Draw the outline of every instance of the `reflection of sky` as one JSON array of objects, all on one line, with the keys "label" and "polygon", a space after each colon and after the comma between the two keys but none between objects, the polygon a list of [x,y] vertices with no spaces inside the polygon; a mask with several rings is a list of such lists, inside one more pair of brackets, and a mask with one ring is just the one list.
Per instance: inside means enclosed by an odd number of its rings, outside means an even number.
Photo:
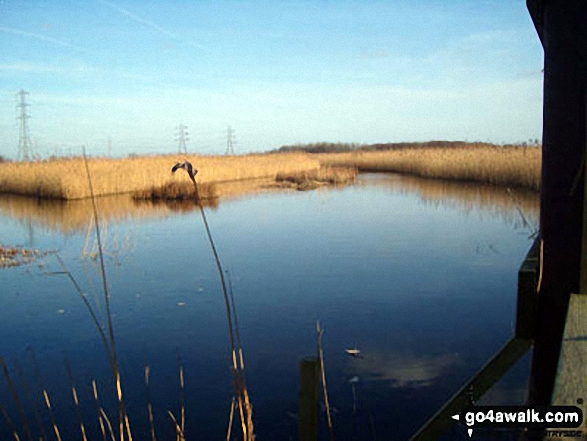
[{"label": "reflection of sky", "polygon": [[362,353],[363,358],[353,358],[350,370],[358,376],[362,381],[382,381],[389,382],[393,388],[420,387],[431,386],[439,376],[459,362],[458,354],[447,354],[435,356],[427,354],[393,353],[368,353]]},{"label": "reflection of sky", "polygon": [[[348,379],[356,375],[362,379],[357,386],[364,407],[374,405],[376,431],[382,436],[394,428],[400,438],[408,436],[510,337],[515,314],[517,270],[531,242],[501,217],[465,216],[459,209],[422,204],[417,196],[376,187],[358,186],[335,191],[274,193],[223,204],[207,215],[222,260],[233,281],[259,438],[272,439],[295,432],[296,423],[286,413],[297,412],[297,371],[300,358],[315,353],[315,321],[319,318],[325,329],[324,342],[329,389],[342,434],[347,433],[352,401]],[[114,221],[109,224],[110,232],[132,237],[133,248],[106,258],[116,331],[129,403],[136,412],[144,406],[142,363],[146,357],[152,365],[152,396],[158,410],[176,407],[177,351],[183,354],[188,392],[188,423],[195,437],[206,439],[224,431],[230,403],[231,385],[224,307],[214,263],[198,212],[193,212],[161,219]],[[63,413],[69,405],[68,382],[63,366],[63,352],[67,352],[80,383],[92,375],[107,378],[107,367],[97,334],[72,286],[64,277],[43,274],[60,267],[49,257],[44,268],[29,267],[0,272],[3,289],[0,313],[0,353],[27,366],[24,348],[33,345]],[[101,295],[97,262],[80,258],[86,237],[82,232],[66,236],[53,233],[39,236],[38,246],[58,249],[86,293]],[[357,346],[366,358],[353,361],[343,349]],[[523,373],[507,386],[516,389],[524,382]],[[91,403],[91,389],[81,387],[82,398]],[[169,429],[167,414],[160,412],[158,421]],[[136,417],[137,434],[148,427]],[[2,230],[18,236],[17,225]]]}]

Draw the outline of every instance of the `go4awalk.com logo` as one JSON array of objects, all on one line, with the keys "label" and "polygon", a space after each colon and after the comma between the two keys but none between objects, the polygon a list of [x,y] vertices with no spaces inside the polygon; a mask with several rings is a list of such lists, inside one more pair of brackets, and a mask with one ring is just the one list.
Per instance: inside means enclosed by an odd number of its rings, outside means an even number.
[{"label": "go4awalk.com logo", "polygon": [[[539,429],[575,429],[582,425],[583,419],[583,412],[579,407],[570,406],[529,407],[515,406],[475,406],[452,416],[452,419],[458,421],[466,426],[470,438],[474,428],[516,428]],[[578,432],[570,430],[560,430],[565,436],[567,432]]]}]

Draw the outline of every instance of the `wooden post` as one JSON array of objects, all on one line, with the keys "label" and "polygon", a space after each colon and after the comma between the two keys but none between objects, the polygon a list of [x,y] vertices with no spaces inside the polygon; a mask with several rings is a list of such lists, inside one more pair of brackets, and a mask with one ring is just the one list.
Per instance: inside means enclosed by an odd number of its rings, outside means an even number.
[{"label": "wooden post", "polygon": [[540,236],[535,241],[528,253],[518,272],[518,291],[516,315],[516,324],[515,337],[528,340],[533,339],[536,329],[536,316],[537,286],[540,268],[539,256],[540,252]]},{"label": "wooden post", "polygon": [[301,359],[300,366],[300,379],[299,402],[299,424],[298,428],[299,436],[299,441],[318,441],[319,417],[319,407],[320,363],[318,358],[312,357]]},{"label": "wooden post", "polygon": [[541,193],[542,276],[537,300],[537,322],[529,388],[529,404],[534,405],[549,405],[551,401],[570,294],[579,291],[583,214],[584,188],[582,179],[584,174],[585,120],[585,100],[587,69],[587,2],[583,0],[527,0],[529,9],[544,48],[544,88],[542,172]]}]

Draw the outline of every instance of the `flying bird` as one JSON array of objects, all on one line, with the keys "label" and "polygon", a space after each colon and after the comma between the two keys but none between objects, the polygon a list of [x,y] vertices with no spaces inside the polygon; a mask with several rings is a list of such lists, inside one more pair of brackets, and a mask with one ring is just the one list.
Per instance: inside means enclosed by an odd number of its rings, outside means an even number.
[{"label": "flying bird", "polygon": [[198,172],[198,170],[194,168],[193,167],[191,163],[187,161],[184,162],[175,164],[172,169],[172,173],[175,173],[179,168],[186,170],[191,179],[194,181],[196,176]]}]

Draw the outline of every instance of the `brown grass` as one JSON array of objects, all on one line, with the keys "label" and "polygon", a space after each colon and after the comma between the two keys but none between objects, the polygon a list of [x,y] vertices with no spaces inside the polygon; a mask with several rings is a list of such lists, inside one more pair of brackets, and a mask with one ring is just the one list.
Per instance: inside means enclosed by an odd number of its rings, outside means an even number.
[{"label": "brown grass", "polygon": [[334,166],[346,166],[357,167],[361,171],[383,171],[413,174],[421,177],[480,182],[500,186],[517,187],[538,190],[540,186],[541,152],[539,148],[503,147],[481,147],[477,148],[434,148],[404,149],[381,151],[362,151],[347,153],[322,154],[316,155],[322,164]]},{"label": "brown grass", "polygon": [[277,186],[295,188],[298,190],[310,190],[321,186],[330,185],[346,185],[353,182],[358,172],[357,167],[345,167],[337,166],[333,167],[328,165],[316,170],[288,173],[279,173],[276,177],[276,182]]},{"label": "brown grass", "polygon": [[[194,195],[194,190],[191,182],[180,181],[182,182],[169,182],[161,186],[139,191],[132,194],[132,198],[135,200],[151,200],[155,201],[166,200],[182,201],[187,200],[193,201]],[[199,192],[200,199],[205,200],[215,199],[218,197],[216,191],[215,184],[212,183],[208,184],[203,184],[199,186]]]},{"label": "brown grass", "polygon": [[[279,172],[291,173],[319,169],[319,163],[317,159],[306,153],[293,153],[291,154],[263,154],[240,156],[163,156],[117,159],[89,159],[95,196],[99,196],[133,192],[163,186],[170,182],[189,182],[189,178],[183,175],[173,176],[170,168],[177,162],[188,159],[199,171],[197,180],[203,184],[266,177],[274,179]],[[6,193],[58,199],[82,199],[90,196],[82,158],[72,158],[49,161],[0,163],[0,193]]]}]

